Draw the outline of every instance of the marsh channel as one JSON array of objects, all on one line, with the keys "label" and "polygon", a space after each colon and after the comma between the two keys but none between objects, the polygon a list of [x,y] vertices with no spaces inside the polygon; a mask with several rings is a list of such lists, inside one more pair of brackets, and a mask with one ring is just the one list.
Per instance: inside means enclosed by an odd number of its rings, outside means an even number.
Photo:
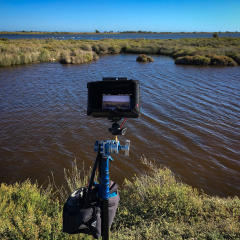
[{"label": "marsh channel", "polygon": [[152,56],[155,62],[149,63],[142,63],[136,62],[137,54],[116,54],[112,55],[101,55],[99,60],[79,65],[63,65],[57,62],[38,63],[25,65],[0,68],[0,163],[1,167],[0,182],[12,183],[30,178],[33,182],[37,180],[41,184],[47,181],[52,171],[57,185],[65,184],[63,173],[64,168],[70,169],[75,158],[80,169],[83,163],[87,169],[94,164],[96,154],[93,150],[95,141],[114,139],[108,131],[111,124],[107,119],[95,119],[87,115],[87,81],[99,81],[105,76],[126,77],[139,80],[141,88],[141,117],[137,119],[127,119],[125,126],[128,130],[124,137],[120,135],[119,139],[123,144],[126,139],[131,140],[130,157],[125,157],[121,154],[113,156],[114,162],[110,163],[110,178],[121,185],[126,177],[130,181],[135,174],[144,173],[147,169],[140,161],[141,156],[154,160],[157,166],[163,165],[168,167],[184,182],[209,194],[225,197],[235,195],[240,196],[240,72],[239,67],[201,66],[191,66],[175,65],[172,57],[162,56]]}]

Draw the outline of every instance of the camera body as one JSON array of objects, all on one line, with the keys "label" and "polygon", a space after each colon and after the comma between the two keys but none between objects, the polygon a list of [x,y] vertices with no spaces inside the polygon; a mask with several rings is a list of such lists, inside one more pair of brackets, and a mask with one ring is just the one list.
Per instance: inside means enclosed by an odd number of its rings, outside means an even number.
[{"label": "camera body", "polygon": [[140,88],[138,80],[129,80],[126,78],[112,78],[103,78],[103,81],[89,82],[87,83],[88,93],[88,99],[87,114],[97,118],[107,118],[111,120],[125,118],[138,118],[140,115]]}]

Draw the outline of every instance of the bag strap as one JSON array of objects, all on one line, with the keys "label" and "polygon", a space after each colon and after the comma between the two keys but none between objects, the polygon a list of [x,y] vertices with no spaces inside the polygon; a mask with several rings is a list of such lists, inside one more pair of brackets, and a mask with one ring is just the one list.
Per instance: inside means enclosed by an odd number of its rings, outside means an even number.
[{"label": "bag strap", "polygon": [[93,185],[93,181],[94,181],[95,174],[97,167],[99,161],[102,157],[100,153],[100,144],[98,144],[98,151],[97,155],[93,168],[90,179],[88,186],[87,194],[84,206],[86,209],[90,203],[90,199]]},{"label": "bag strap", "polygon": [[118,189],[118,184],[115,182],[110,186],[109,191],[110,194],[117,191]]}]

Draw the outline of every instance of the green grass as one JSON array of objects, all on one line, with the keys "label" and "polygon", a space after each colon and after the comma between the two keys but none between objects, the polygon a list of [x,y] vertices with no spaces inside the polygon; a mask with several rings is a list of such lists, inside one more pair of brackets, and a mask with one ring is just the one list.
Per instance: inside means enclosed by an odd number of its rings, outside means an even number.
[{"label": "green grass", "polygon": [[18,183],[11,185],[1,184],[0,193],[0,239],[69,239],[68,235],[62,233],[61,229],[62,223],[62,206],[52,193],[50,187],[46,190],[39,188],[37,183],[31,183],[29,179],[23,183]]},{"label": "green grass", "polygon": [[[70,39],[66,40],[44,39],[14,39],[0,38],[0,66],[7,66],[19,64],[24,64],[33,62],[52,61],[56,60],[65,63],[78,64],[98,59],[100,54],[134,53],[137,54],[153,54],[170,56],[176,59],[176,63],[179,63],[179,59],[184,57],[188,60],[183,59],[180,63],[184,64],[211,65],[221,65],[232,66],[240,64],[240,38],[224,37],[215,38],[193,38],[171,39],[102,39],[97,41],[95,40],[76,40]],[[198,61],[195,59],[189,60],[189,57],[197,57]]]},{"label": "green grass", "polygon": [[[143,157],[141,161],[149,167],[149,171],[134,177],[131,181],[126,179],[123,187],[120,191],[121,200],[110,233],[110,239],[240,239],[240,200],[238,197],[230,198],[222,198],[210,196],[198,191],[176,179],[172,172],[166,167],[157,167],[152,163]],[[83,169],[79,170],[75,164],[70,172],[65,170],[65,177],[68,187],[57,187],[57,192],[52,190],[54,184],[49,184],[47,188],[39,187],[37,183],[31,183],[29,179],[20,184],[20,183],[9,185],[2,183],[0,189],[0,239],[92,239],[91,236],[86,236],[83,234],[73,235],[69,235],[62,233],[62,209],[63,203],[72,191],[78,187],[85,186],[90,173],[85,173]],[[61,197],[58,201],[57,195]]]},{"label": "green grass", "polygon": [[240,238],[240,200],[238,197],[226,199],[207,195],[177,180],[171,171],[165,167],[158,168],[153,164],[144,158],[144,162],[151,168],[149,172],[136,177],[131,181],[125,180],[125,185],[121,192],[121,200],[114,224],[114,230],[112,233],[119,239],[127,239],[125,232],[133,239],[223,239],[236,239]]},{"label": "green grass", "polygon": [[62,215],[63,203],[74,189],[78,186],[86,185],[88,177],[88,175],[85,176],[84,169],[78,170],[75,163],[70,171],[64,169],[64,175],[68,188],[54,186],[55,184],[54,179],[45,186],[39,186],[38,183],[32,183],[29,179],[22,183],[17,183],[10,185],[2,183],[0,189],[0,239],[17,239],[76,239],[92,239],[92,236],[85,236],[85,234],[69,235],[62,232]]}]

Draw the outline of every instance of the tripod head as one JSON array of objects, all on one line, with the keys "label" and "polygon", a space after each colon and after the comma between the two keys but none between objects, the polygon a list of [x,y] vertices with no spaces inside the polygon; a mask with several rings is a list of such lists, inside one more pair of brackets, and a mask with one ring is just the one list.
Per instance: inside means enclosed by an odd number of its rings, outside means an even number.
[{"label": "tripod head", "polygon": [[[111,140],[105,140],[100,143],[100,153],[104,156],[105,156],[109,157],[112,162],[114,160],[109,156],[112,154],[118,154],[120,150],[123,150],[125,156],[129,156],[130,142],[129,140],[126,140],[125,145],[120,145],[120,143],[119,141]],[[96,152],[98,151],[99,143],[99,141],[97,141],[95,142],[94,151]]]},{"label": "tripod head", "polygon": [[[125,156],[129,156],[130,141],[128,140],[125,141],[125,145],[120,145],[120,143],[117,138],[118,135],[123,135],[126,133],[127,129],[128,128],[122,128],[123,125],[126,120],[126,117],[124,120],[122,124],[121,125],[116,122],[122,119],[120,118],[114,119],[109,119],[112,123],[113,121],[112,128],[110,128],[107,130],[113,134],[111,135],[115,135],[115,140],[111,140],[103,141],[101,143],[100,153],[104,155],[102,156],[109,156],[112,154],[118,154],[119,152],[119,150],[123,150],[125,152]],[[97,140],[95,143],[94,151],[98,151],[99,143]]]},{"label": "tripod head", "polygon": [[113,134],[111,135],[124,135],[126,133],[127,129],[128,128],[122,128],[123,125],[126,120],[126,117],[124,120],[122,124],[121,123],[121,127],[120,125],[117,121],[121,120],[121,118],[111,118],[109,119],[111,123],[112,122],[113,122],[112,127],[107,130]]}]

